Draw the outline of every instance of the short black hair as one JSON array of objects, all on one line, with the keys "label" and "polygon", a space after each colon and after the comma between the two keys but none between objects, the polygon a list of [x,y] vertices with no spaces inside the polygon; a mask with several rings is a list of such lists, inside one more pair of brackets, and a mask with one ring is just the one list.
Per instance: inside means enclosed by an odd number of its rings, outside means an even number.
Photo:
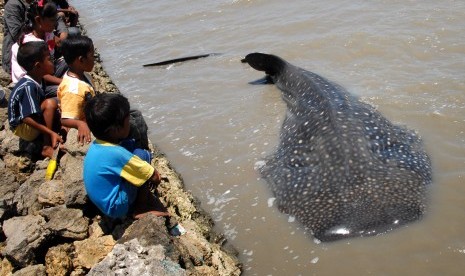
[{"label": "short black hair", "polygon": [[61,51],[64,58],[67,64],[73,63],[78,57],[82,56],[86,56],[93,48],[93,41],[89,37],[81,35],[77,35],[75,36],[71,36],[64,40],[61,45]]},{"label": "short black hair", "polygon": [[84,109],[86,120],[89,128],[96,138],[103,140],[108,140],[108,132],[112,129],[118,129],[124,126],[124,121],[127,116],[129,116],[130,105],[128,99],[119,93],[99,93],[87,102]]},{"label": "short black hair", "polygon": [[43,61],[46,57],[46,53],[48,50],[47,44],[43,41],[32,41],[20,45],[18,50],[17,57],[18,64],[22,67],[28,72],[34,68],[34,63]]},{"label": "short black hair", "polygon": [[24,33],[27,33],[32,32],[33,28],[36,23],[35,21],[35,17],[38,16],[42,18],[53,18],[57,16],[58,12],[55,3],[47,1],[39,1],[35,0],[30,3],[28,8],[26,12],[26,21],[23,30]]}]

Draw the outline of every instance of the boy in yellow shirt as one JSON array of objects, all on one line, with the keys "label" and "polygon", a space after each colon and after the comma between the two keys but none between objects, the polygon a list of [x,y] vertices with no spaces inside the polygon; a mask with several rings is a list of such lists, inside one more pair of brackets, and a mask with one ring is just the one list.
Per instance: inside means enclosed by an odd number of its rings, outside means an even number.
[{"label": "boy in yellow shirt", "polygon": [[92,81],[90,75],[86,73],[92,71],[94,64],[94,48],[92,40],[86,36],[77,35],[69,38],[63,41],[61,48],[65,60],[70,69],[64,74],[63,79],[57,90],[57,94],[60,101],[61,109],[61,124],[66,127],[78,129],[78,140],[80,144],[91,143],[91,133],[85,119],[84,110],[85,103],[95,95]]}]

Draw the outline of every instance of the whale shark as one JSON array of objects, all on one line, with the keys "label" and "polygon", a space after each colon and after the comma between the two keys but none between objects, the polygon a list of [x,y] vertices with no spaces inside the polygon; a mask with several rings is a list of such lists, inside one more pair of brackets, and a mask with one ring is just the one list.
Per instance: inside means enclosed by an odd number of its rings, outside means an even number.
[{"label": "whale shark", "polygon": [[361,101],[341,86],[314,73],[293,65],[278,56],[260,53],[250,53],[242,61],[257,70],[265,72],[267,81],[275,84],[280,90],[287,107],[286,115],[281,128],[279,142],[274,152],[265,159],[259,170],[261,175],[266,181],[275,198],[275,202],[279,210],[294,217],[311,232],[315,238],[323,242],[339,240],[346,238],[379,235],[420,219],[426,211],[427,191],[432,181],[431,162],[423,147],[421,138],[413,131],[402,126],[394,125],[372,106]]}]

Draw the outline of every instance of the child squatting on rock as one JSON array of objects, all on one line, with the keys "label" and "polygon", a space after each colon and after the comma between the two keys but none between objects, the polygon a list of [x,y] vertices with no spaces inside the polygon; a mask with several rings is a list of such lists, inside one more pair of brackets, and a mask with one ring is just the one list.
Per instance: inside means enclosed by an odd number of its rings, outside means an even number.
[{"label": "child squatting on rock", "polygon": [[63,140],[57,132],[60,130],[58,107],[58,102],[57,98],[50,98],[46,99],[44,91],[43,79],[44,75],[53,74],[54,66],[51,60],[49,49],[47,45],[44,41],[33,41],[21,45],[18,50],[17,58],[19,65],[26,70],[26,74],[15,85],[11,93],[8,106],[8,115],[10,128],[14,134],[25,140],[30,142],[35,140],[42,135],[43,141],[42,155],[45,157],[51,157],[53,153],[53,149],[57,147],[59,142],[63,144]]},{"label": "child squatting on rock", "polygon": [[70,128],[74,128],[78,130],[78,142],[81,144],[87,144],[91,142],[91,134],[85,119],[84,108],[86,101],[95,95],[92,79],[87,72],[91,72],[94,66],[94,46],[92,40],[86,36],[76,35],[63,40],[61,49],[65,60],[69,67],[68,71],[64,74],[63,79],[57,90],[57,95],[60,101],[61,113],[61,122],[63,126]]},{"label": "child squatting on rock", "polygon": [[85,157],[83,175],[85,187],[89,198],[104,214],[112,218],[120,218],[130,215],[137,219],[149,213],[159,216],[169,216],[165,209],[149,188],[153,184],[158,185],[160,181],[160,175],[150,164],[152,157],[149,151],[142,149],[134,148],[134,144],[127,140],[130,131],[129,118],[130,103],[123,95],[115,93],[101,93],[89,100],[85,106],[85,115],[88,126],[96,138],[91,144]]}]

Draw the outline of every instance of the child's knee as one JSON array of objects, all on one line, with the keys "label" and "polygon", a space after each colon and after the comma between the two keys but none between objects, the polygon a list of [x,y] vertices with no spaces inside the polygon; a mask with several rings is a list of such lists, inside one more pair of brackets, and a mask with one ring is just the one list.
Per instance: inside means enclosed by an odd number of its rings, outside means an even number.
[{"label": "child's knee", "polygon": [[49,98],[44,100],[41,105],[41,109],[44,111],[45,110],[56,110],[58,107],[58,102],[57,98]]},{"label": "child's knee", "polygon": [[62,17],[64,19],[66,15],[65,14],[64,12],[58,12],[57,15],[58,17]]}]

